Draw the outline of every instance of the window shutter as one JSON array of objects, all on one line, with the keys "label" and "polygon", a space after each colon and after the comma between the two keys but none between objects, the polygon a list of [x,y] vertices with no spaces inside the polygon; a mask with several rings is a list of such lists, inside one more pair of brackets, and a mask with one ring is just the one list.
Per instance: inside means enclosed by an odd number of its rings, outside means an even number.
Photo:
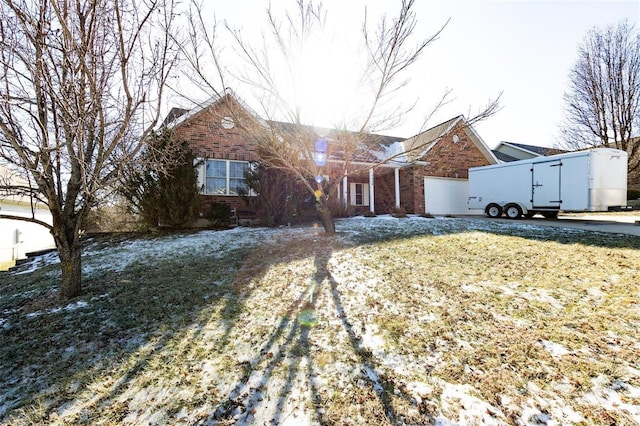
[{"label": "window shutter", "polygon": [[363,198],[362,205],[364,206],[368,206],[369,204],[369,184],[362,184],[363,190]]},{"label": "window shutter", "polygon": [[350,183],[350,205],[355,206],[356,204],[356,184],[354,183]]},{"label": "window shutter", "polygon": [[199,193],[204,194],[205,192],[205,170],[206,162],[204,158],[194,158],[194,165],[197,169],[197,184]]}]

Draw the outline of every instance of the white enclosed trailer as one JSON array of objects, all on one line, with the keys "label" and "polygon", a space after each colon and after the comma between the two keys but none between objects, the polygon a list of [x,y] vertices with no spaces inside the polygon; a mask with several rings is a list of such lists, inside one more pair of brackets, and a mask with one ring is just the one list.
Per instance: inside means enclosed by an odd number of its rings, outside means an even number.
[{"label": "white enclosed trailer", "polygon": [[529,217],[539,213],[548,218],[556,217],[560,211],[571,212],[589,212],[606,211],[613,207],[626,206],[627,176],[627,153],[621,150],[606,148],[597,148],[589,150],[523,160],[469,169],[469,192],[468,205],[469,209],[482,209],[490,217],[500,217],[503,213],[509,218],[516,219],[524,215]]}]

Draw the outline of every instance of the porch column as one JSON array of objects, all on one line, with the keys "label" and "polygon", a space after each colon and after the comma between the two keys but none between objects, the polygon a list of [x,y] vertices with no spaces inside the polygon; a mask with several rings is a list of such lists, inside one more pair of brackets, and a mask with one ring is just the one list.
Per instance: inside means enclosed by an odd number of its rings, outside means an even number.
[{"label": "porch column", "polygon": [[343,177],[342,188],[343,202],[345,207],[348,207],[348,180],[346,175]]},{"label": "porch column", "polygon": [[369,202],[370,206],[370,210],[371,212],[375,212],[375,207],[374,186],[374,171],[372,167],[369,171],[369,192],[370,198]]},{"label": "porch column", "polygon": [[399,172],[399,168],[394,168],[394,176],[395,196],[395,205],[398,209],[400,206],[400,193]]}]

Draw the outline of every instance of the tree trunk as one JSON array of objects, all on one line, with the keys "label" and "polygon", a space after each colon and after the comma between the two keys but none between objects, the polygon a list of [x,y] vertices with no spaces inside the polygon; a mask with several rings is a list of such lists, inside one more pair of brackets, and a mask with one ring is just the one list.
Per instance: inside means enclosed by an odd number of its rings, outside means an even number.
[{"label": "tree trunk", "polygon": [[321,201],[317,203],[317,211],[326,233],[330,235],[335,234],[335,225],[332,214],[329,208]]},{"label": "tree trunk", "polygon": [[60,293],[62,298],[69,299],[79,296],[81,293],[81,246],[78,238],[72,238],[72,241],[61,241],[56,236],[56,241],[57,249],[61,264],[62,278],[61,276]]}]

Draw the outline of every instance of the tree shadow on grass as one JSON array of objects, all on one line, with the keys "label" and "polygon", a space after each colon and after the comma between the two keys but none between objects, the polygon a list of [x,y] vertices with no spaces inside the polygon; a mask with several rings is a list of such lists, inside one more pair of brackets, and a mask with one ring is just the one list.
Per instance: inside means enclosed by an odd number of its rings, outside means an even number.
[{"label": "tree shadow on grass", "polygon": [[[416,404],[412,396],[401,390],[379,372],[373,354],[362,343],[345,308],[338,285],[330,270],[329,261],[333,252],[330,237],[322,237],[323,241],[312,255],[315,269],[311,281],[311,285],[299,293],[298,297],[289,304],[274,331],[251,360],[243,362],[241,378],[227,398],[219,403],[208,418],[197,424],[210,424],[214,422],[227,422],[252,423],[255,419],[255,413],[262,409],[268,409],[272,413],[269,419],[260,419],[278,425],[290,415],[302,415],[294,408],[286,406],[297,403],[290,401],[300,397],[297,393],[300,388],[295,386],[302,366],[309,401],[313,407],[312,418],[305,420],[301,418],[301,422],[310,420],[322,425],[335,424],[339,419],[330,417],[329,410],[331,402],[321,391],[318,379],[318,363],[313,357],[319,353],[314,348],[314,331],[317,327],[320,298],[325,297],[332,304],[331,309],[340,322],[340,332],[345,335],[351,357],[359,373],[359,380],[363,381],[369,389],[366,393],[373,396],[379,408],[374,410],[383,416],[376,421],[388,424],[399,424],[403,416],[397,413],[392,399],[402,399],[408,404]],[[267,401],[266,388],[279,387],[275,404]],[[428,423],[434,419],[424,415],[420,421]]]},{"label": "tree shadow on grass", "polygon": [[[411,396],[382,374],[372,353],[363,345],[337,281],[331,271],[332,239],[318,236],[320,243],[303,247],[291,255],[277,257],[287,249],[279,248],[280,252],[267,245],[253,251],[241,250],[208,266],[213,269],[227,263],[227,269],[197,277],[188,276],[189,269],[199,269],[203,266],[178,259],[157,271],[126,271],[110,279],[118,281],[107,290],[108,298],[101,299],[104,288],[91,289],[85,298],[98,298],[90,303],[101,308],[97,314],[80,309],[66,316],[62,314],[24,319],[19,328],[0,330],[5,348],[1,350],[0,361],[6,374],[0,385],[0,404],[7,412],[17,406],[27,407],[42,404],[46,412],[31,415],[35,422],[46,422],[75,404],[81,408],[78,423],[91,423],[102,409],[117,404],[123,405],[120,411],[113,409],[108,420],[117,421],[128,413],[131,396],[122,397],[135,386],[142,392],[165,385],[154,382],[153,373],[174,369],[175,388],[180,389],[185,381],[200,379],[206,372],[191,372],[192,365],[186,365],[184,373],[173,362],[176,351],[196,351],[207,336],[208,316],[220,314],[222,331],[211,344],[211,354],[224,354],[235,343],[235,333],[244,326],[242,317],[250,308],[246,302],[254,296],[255,286],[273,265],[309,259],[314,267],[308,278],[317,286],[311,294],[309,287],[301,289],[288,306],[281,307],[283,314],[272,325],[264,340],[251,347],[251,357],[235,365],[241,368],[228,392],[216,388],[215,379],[210,380],[202,394],[166,402],[149,401],[157,410],[175,414],[185,407],[204,410],[201,419],[194,424],[237,421],[250,422],[256,411],[271,403],[274,422],[284,422],[299,389],[293,382],[301,377],[307,382],[308,399],[312,407],[312,420],[321,424],[332,424],[340,419],[332,416],[330,397],[325,394],[318,379],[321,354],[314,342],[315,331],[321,327],[300,317],[303,311],[314,311],[323,298],[339,321],[339,334],[345,338],[360,375],[381,414],[382,423],[400,423],[404,414],[398,406],[415,404]],[[437,220],[425,227],[424,235],[461,234],[470,230],[540,240],[618,248],[639,248],[640,244],[613,236],[591,235],[584,231],[564,233],[553,229],[541,236],[539,227],[518,229],[517,225],[467,223],[461,220]],[[351,239],[360,245],[415,237],[415,232],[409,229],[377,234],[373,228]],[[16,382],[33,380],[35,385],[20,388],[28,395],[10,394]],[[78,398],[78,387],[89,392],[92,386],[102,386],[95,397]],[[46,337],[21,344],[19,339],[31,339],[37,329],[46,330]],[[119,374],[111,381],[103,376],[105,371]],[[263,397],[274,392],[276,400],[269,402]],[[418,421],[428,422],[434,419],[425,414]],[[176,285],[184,286],[182,293],[173,291]],[[48,358],[55,361],[45,366],[41,361]],[[64,328],[75,328],[74,332],[67,335]],[[163,283],[150,282],[160,276]],[[89,419],[80,421],[83,414]],[[11,405],[19,398],[19,405]]]},{"label": "tree shadow on grass", "polygon": [[[208,310],[217,309],[224,310],[226,306],[238,304],[230,285],[225,284],[225,280],[233,282],[249,251],[243,248],[230,252],[211,263],[214,269],[198,276],[189,275],[189,269],[199,270],[203,267],[184,255],[156,265],[152,262],[131,265],[122,272],[90,277],[85,280],[85,294],[76,300],[35,310],[30,305],[2,317],[4,326],[0,330],[3,346],[0,350],[0,363],[3,373],[0,383],[0,422],[9,416],[16,422],[49,423],[69,414],[79,423],[92,423],[90,419],[80,422],[81,417],[92,419],[107,402],[116,402],[121,394],[154,363],[171,358],[165,351],[170,344],[186,337],[197,340],[202,332],[200,316]],[[55,281],[56,274],[48,273],[48,280]],[[34,307],[42,304],[35,300]],[[96,386],[97,392],[88,391]],[[225,268],[215,268],[220,263]]]}]

